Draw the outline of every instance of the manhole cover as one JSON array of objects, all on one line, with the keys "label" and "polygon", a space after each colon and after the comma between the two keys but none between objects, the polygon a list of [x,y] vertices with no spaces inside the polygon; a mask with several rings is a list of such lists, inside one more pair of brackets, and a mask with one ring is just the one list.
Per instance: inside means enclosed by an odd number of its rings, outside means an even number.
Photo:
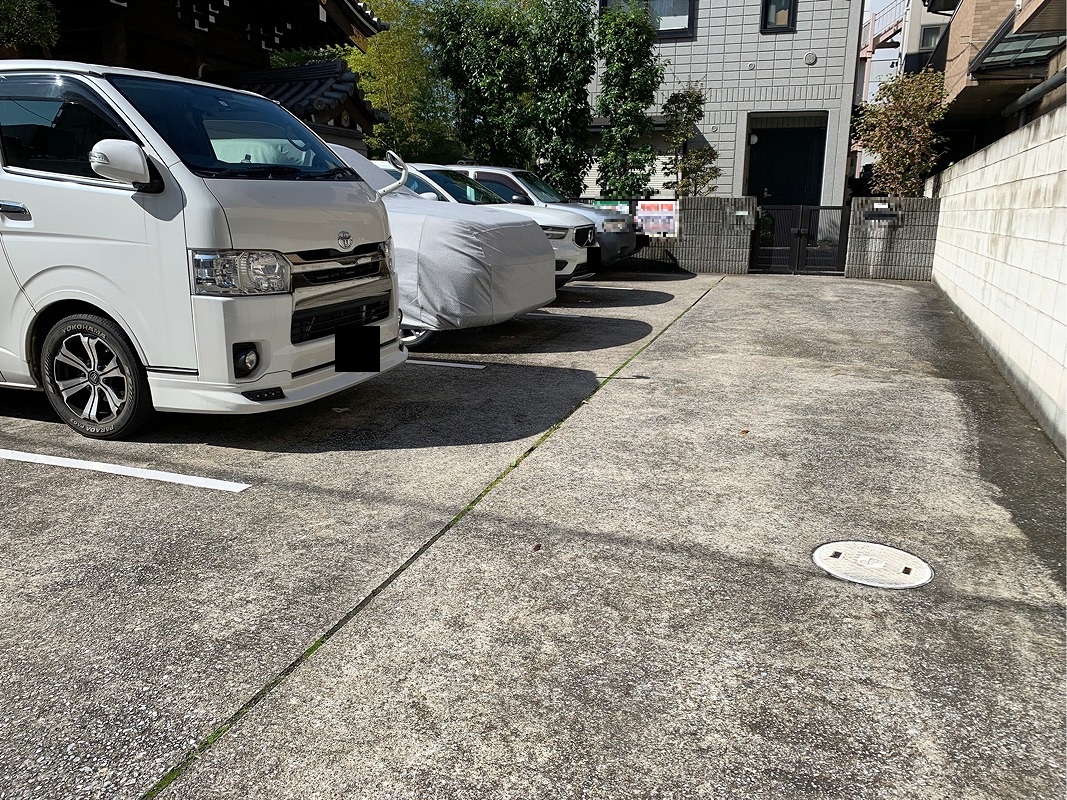
[{"label": "manhole cover", "polygon": [[933,578],[933,570],[923,561],[910,553],[880,544],[860,541],[842,541],[823,544],[813,552],[812,559],[817,566],[834,576],[846,580],[879,588],[896,589],[914,588],[928,583]]}]

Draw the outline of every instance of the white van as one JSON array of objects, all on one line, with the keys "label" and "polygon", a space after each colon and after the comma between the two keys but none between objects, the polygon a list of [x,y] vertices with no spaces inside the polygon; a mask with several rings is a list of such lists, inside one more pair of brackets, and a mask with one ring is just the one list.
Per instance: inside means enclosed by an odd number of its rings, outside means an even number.
[{"label": "white van", "polygon": [[200,82],[118,68],[62,62],[0,60],[0,386],[43,389],[60,417],[84,436],[113,439],[133,433],[152,411],[254,413],[297,405],[343,390],[401,364],[407,356],[399,341],[396,285],[386,211],[378,195],[301,122],[266,98]]}]

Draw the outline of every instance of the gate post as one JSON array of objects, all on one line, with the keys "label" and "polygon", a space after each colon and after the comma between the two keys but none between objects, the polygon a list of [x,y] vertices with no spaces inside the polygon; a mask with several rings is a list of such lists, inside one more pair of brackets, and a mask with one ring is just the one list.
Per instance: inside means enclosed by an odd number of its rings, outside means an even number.
[{"label": "gate post", "polygon": [[933,260],[938,224],[940,200],[935,198],[862,197],[853,199],[845,268],[845,277],[877,279],[930,281],[932,277]]},{"label": "gate post", "polygon": [[754,197],[684,197],[677,200],[678,218],[678,234],[672,249],[680,267],[691,272],[741,274],[748,272],[753,233],[756,226],[756,201]]}]

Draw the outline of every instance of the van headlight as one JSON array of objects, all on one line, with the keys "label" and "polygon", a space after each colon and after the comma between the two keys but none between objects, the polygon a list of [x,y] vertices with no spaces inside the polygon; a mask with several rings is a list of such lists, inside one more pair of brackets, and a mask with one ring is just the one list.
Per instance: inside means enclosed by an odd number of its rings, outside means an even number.
[{"label": "van headlight", "polygon": [[564,239],[568,234],[570,229],[565,227],[545,226],[540,226],[549,239]]},{"label": "van headlight", "polygon": [[607,233],[611,233],[628,232],[631,228],[631,224],[629,220],[623,219],[609,219],[604,222],[603,230]]},{"label": "van headlight", "polygon": [[394,270],[395,260],[395,244],[391,236],[381,245],[379,245],[379,250],[385,262],[386,272],[391,274]]},{"label": "van headlight", "polygon": [[241,251],[222,250],[218,251],[191,251],[191,265],[192,293],[198,295],[231,296],[287,293],[291,291],[291,264],[282,254],[271,251]]}]

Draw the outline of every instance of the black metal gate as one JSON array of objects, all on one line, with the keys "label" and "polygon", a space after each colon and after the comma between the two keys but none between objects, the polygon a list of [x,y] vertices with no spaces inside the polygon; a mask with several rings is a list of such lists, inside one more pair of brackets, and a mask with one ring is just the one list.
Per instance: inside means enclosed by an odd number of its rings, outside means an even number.
[{"label": "black metal gate", "polygon": [[848,206],[799,206],[764,206],[759,209],[759,217],[753,241],[750,272],[761,273],[826,275],[840,275],[844,274],[849,220]]}]

